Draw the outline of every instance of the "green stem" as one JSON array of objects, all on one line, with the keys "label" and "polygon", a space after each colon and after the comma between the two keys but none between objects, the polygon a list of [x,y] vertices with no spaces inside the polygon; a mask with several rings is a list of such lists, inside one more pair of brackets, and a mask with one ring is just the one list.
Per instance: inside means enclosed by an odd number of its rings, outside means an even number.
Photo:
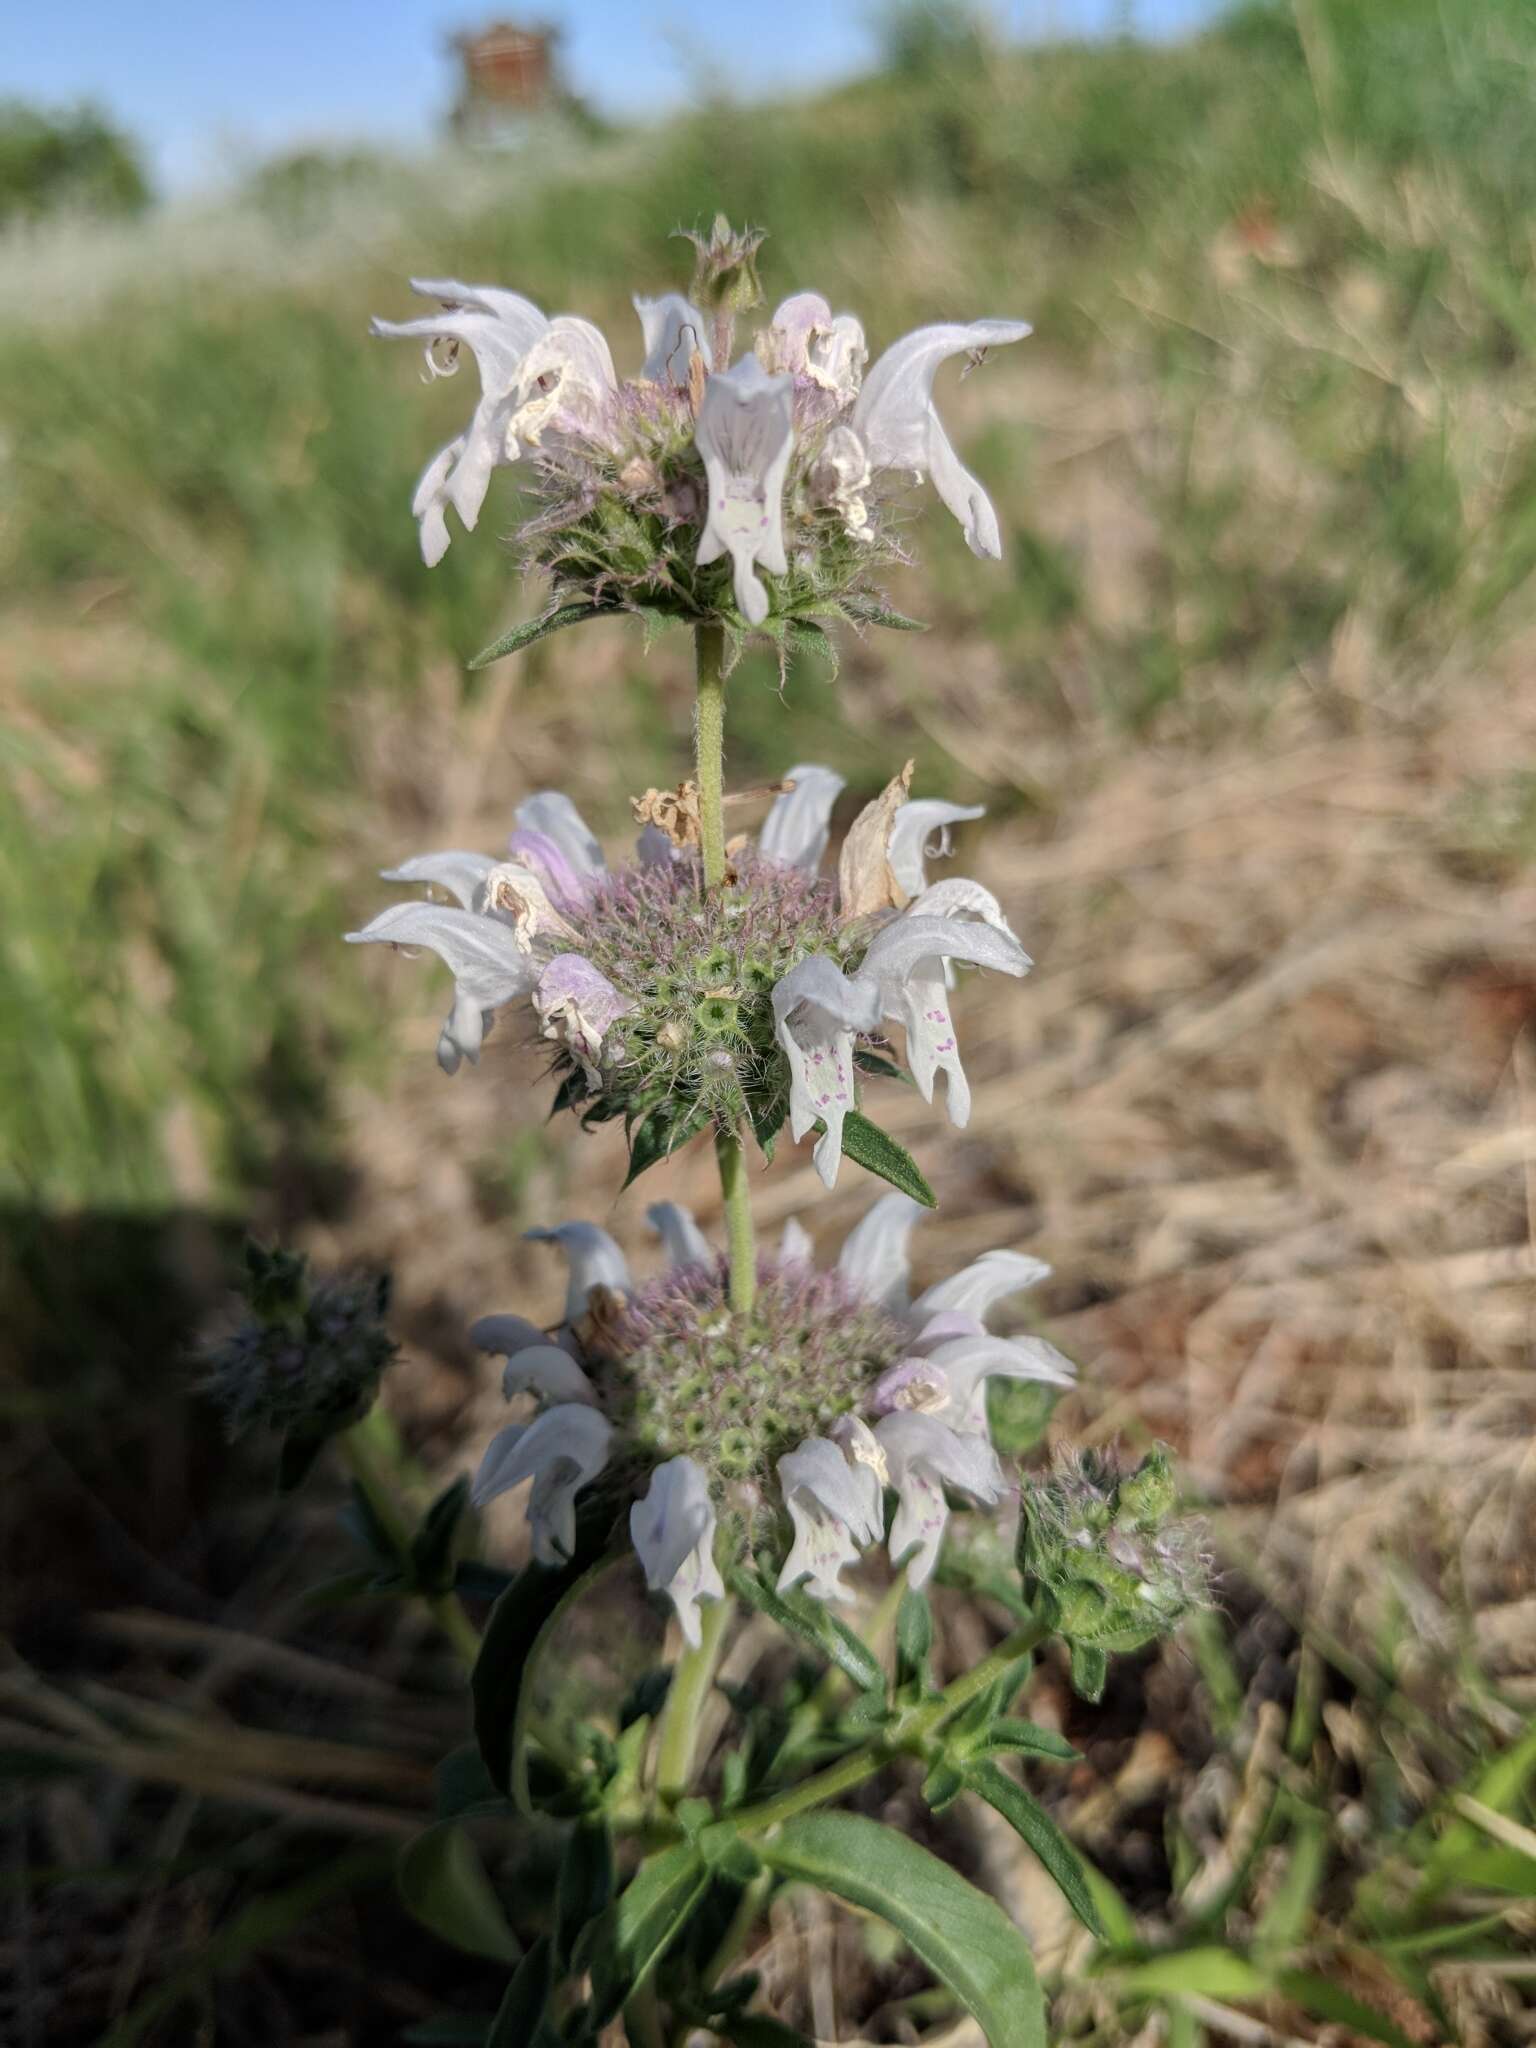
[{"label": "green stem", "polygon": [[[398,1443],[385,1412],[377,1406],[334,1440],[389,1541],[403,1563],[408,1559],[412,1529],[395,1496],[393,1470]],[[429,1612],[468,1668],[472,1669],[479,1655],[482,1640],[456,1594],[425,1596]]]},{"label": "green stem", "polygon": [[743,1833],[762,1832],[799,1813],[835,1800],[876,1774],[890,1758],[894,1748],[913,1748],[993,1683],[1009,1665],[1034,1647],[1047,1632],[1042,1624],[1032,1622],[1019,1627],[971,1671],[954,1680],[936,1699],[915,1710],[899,1727],[798,1784],[732,1816],[734,1824]]},{"label": "green stem", "polygon": [[756,1252],[748,1176],[742,1139],[734,1132],[717,1132],[716,1149],[728,1235],[729,1263],[729,1303],[734,1314],[745,1315],[753,1309],[756,1293]]},{"label": "green stem", "polygon": [[723,1639],[734,1611],[734,1601],[724,1597],[701,1607],[701,1638],[699,1646],[685,1649],[674,1670],[662,1719],[657,1760],[657,1789],[662,1800],[670,1804],[687,1793],[693,1773],[698,1725],[703,1706],[711,1690]]},{"label": "green stem", "polygon": [[703,872],[706,888],[719,887],[725,876],[725,845],[723,815],[724,733],[723,625],[708,621],[695,627],[697,694],[695,722],[696,777],[699,793]]}]

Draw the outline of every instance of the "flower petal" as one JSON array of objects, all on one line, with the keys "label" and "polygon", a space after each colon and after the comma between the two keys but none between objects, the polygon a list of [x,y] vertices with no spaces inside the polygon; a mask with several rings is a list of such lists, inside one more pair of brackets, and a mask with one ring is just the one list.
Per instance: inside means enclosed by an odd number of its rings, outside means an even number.
[{"label": "flower petal", "polygon": [[980,1319],[1005,1298],[1035,1286],[1050,1276],[1051,1267],[1031,1255],[1001,1249],[990,1251],[955,1274],[925,1290],[912,1305],[910,1319],[920,1325],[932,1316],[953,1311]]},{"label": "flower petal", "polygon": [[714,369],[707,322],[698,309],[682,295],[674,292],[653,298],[633,297],[632,302],[641,323],[646,355],[641,375],[644,380],[687,389],[693,355],[701,356],[706,371]]},{"label": "flower petal", "polygon": [[532,989],[535,972],[512,933],[496,921],[461,909],[421,902],[392,905],[358,932],[345,934],[348,943],[381,943],[423,947],[436,953],[453,973],[459,996],[482,1009],[494,1009]]},{"label": "flower petal", "polygon": [[928,1354],[932,1363],[944,1369],[952,1394],[945,1416],[956,1428],[984,1434],[987,1429],[985,1387],[988,1378],[999,1377],[1065,1387],[1076,1383],[1076,1369],[1072,1362],[1043,1339],[1027,1335],[1011,1339],[963,1336],[939,1344]]},{"label": "flower petal", "polygon": [[517,826],[523,831],[541,833],[556,846],[561,855],[578,876],[588,876],[604,871],[606,864],[602,847],[569,797],[558,791],[541,791],[524,800],[514,813]]},{"label": "flower petal", "polygon": [[469,1340],[477,1349],[506,1358],[525,1348],[546,1346],[552,1341],[545,1331],[524,1317],[511,1313],[494,1313],[476,1320],[469,1330]]},{"label": "flower petal", "polygon": [[605,1466],[613,1427],[595,1408],[579,1403],[550,1407],[529,1426],[513,1425],[499,1432],[489,1446],[471,1487],[471,1501],[478,1508],[531,1477],[534,1483],[527,1508],[534,1554],[540,1563],[553,1564],[571,1557],[575,1546],[575,1497]]},{"label": "flower petal", "polygon": [[1031,963],[1012,936],[973,921],[913,915],[910,911],[883,928],[871,942],[857,979],[871,978],[880,986],[882,1014],[903,1024],[907,1041],[907,1063],[925,1100],[932,1100],[936,1074],[942,1070],[947,1080],[947,1112],[952,1123],[962,1128],[969,1119],[970,1096],[949,1011],[945,962],[956,958],[1022,976]]},{"label": "flower petal", "polygon": [[833,769],[817,764],[800,764],[791,769],[786,779],[793,787],[775,799],[759,832],[757,846],[761,856],[813,872],[820,866],[828,844],[832,809],[846,782]]},{"label": "flower petal", "polygon": [[817,954],[797,963],[777,984],[772,997],[777,1037],[791,1070],[790,1117],[792,1137],[797,1144],[818,1119],[826,1127],[812,1155],[825,1186],[834,1186],[840,1157],[844,1116],[854,1107],[853,1032],[873,1030],[880,1020],[879,984],[845,977],[829,957]]},{"label": "flower petal", "polygon": [[718,1255],[699,1227],[691,1211],[680,1204],[665,1201],[652,1204],[646,1211],[647,1220],[661,1237],[673,1267],[700,1266],[714,1267]]},{"label": "flower petal", "polygon": [[597,1225],[578,1220],[550,1228],[532,1228],[523,1234],[528,1241],[557,1243],[567,1259],[569,1271],[568,1289],[563,1321],[573,1325],[585,1312],[593,1289],[600,1286],[627,1295],[631,1289],[631,1280],[625,1257],[615,1240]]},{"label": "flower petal", "polygon": [[887,854],[893,872],[906,897],[918,897],[927,886],[925,859],[947,856],[950,849],[949,827],[955,823],[973,820],[985,815],[985,806],[964,806],[933,799],[908,800],[896,815],[888,838]]},{"label": "flower petal", "polygon": [[746,356],[732,369],[707,378],[694,437],[705,466],[709,494],[707,515],[696,558],[702,567],[729,553],[734,569],[734,592],[738,608],[750,624],[760,624],[768,613],[768,593],[753,571],[756,563],[777,574],[786,573],[782,526],[784,480],[793,443],[793,380],[788,376],[768,376],[755,356]]},{"label": "flower petal", "polygon": [[896,342],[878,359],[865,380],[854,411],[852,425],[863,436],[874,468],[896,467],[932,477],[945,503],[962,523],[968,543],[976,554],[995,557],[1002,551],[995,513],[980,483],[965,470],[947,439],[931,396],[936,369],[949,357],[1023,339],[1032,331],[1026,323],[984,319],[967,325],[943,324],[922,328]]},{"label": "flower petal", "polygon": [[502,1383],[503,1398],[509,1399],[520,1392],[531,1392],[550,1404],[568,1403],[596,1406],[596,1392],[588,1375],[563,1347],[551,1344],[546,1337],[540,1344],[520,1348],[507,1358]]},{"label": "flower petal", "polygon": [[908,914],[914,916],[933,916],[952,919],[975,918],[1018,942],[996,897],[980,883],[965,877],[952,877],[927,886],[916,896],[908,907]]},{"label": "flower petal", "polygon": [[857,978],[871,977],[886,986],[898,985],[926,960],[952,959],[1022,977],[1033,963],[1013,936],[972,920],[915,915],[910,910],[881,929],[871,942]]},{"label": "flower petal", "polygon": [[698,1611],[699,1601],[722,1599],[725,1590],[713,1555],[716,1517],[704,1471],[691,1458],[677,1457],[662,1464],[653,1472],[646,1496],[631,1507],[629,1530],[651,1591],[665,1591],[672,1600],[685,1641],[696,1648],[702,1638]]},{"label": "flower petal", "polygon": [[812,1266],[814,1262],[814,1247],[809,1234],[797,1218],[791,1218],[786,1221],[781,1235],[778,1260],[782,1266]]},{"label": "flower petal", "polygon": [[468,851],[446,850],[409,858],[394,869],[381,871],[381,879],[403,882],[418,882],[446,889],[465,910],[475,908],[475,893],[486,874],[495,864],[488,856]]},{"label": "flower petal", "polygon": [[804,377],[846,401],[855,395],[867,356],[863,325],[852,314],[833,315],[825,298],[815,292],[801,292],[780,303],[760,341],[760,353],[772,368]]},{"label": "flower petal", "polygon": [[838,1446],[824,1438],[813,1438],[778,1460],[777,1470],[783,1498],[795,1534],[777,1583],[781,1591],[806,1581],[809,1593],[822,1600],[851,1598],[851,1590],[841,1583],[842,1568],[858,1560],[860,1544],[877,1541],[880,1533],[879,1484],[869,1466],[852,1467]]},{"label": "flower petal", "polygon": [[946,1484],[985,1504],[997,1501],[1005,1490],[1001,1468],[988,1438],[961,1434],[929,1414],[897,1410],[881,1419],[874,1432],[887,1459],[899,1501],[890,1532],[889,1552],[893,1565],[906,1562],[909,1584],[919,1588],[927,1583],[935,1567],[949,1511],[943,1489]]},{"label": "flower petal", "polygon": [[440,1031],[436,1049],[437,1062],[444,1073],[452,1077],[465,1057],[473,1064],[477,1064],[480,1049],[491,1023],[493,1012],[485,1009],[472,997],[458,993]]},{"label": "flower petal", "polygon": [[537,448],[545,431],[593,426],[618,384],[606,338],[594,324],[577,316],[561,315],[550,321],[520,363],[515,406],[504,426],[508,442],[521,450]]},{"label": "flower petal", "polygon": [[845,1240],[838,1259],[838,1271],[861,1298],[899,1313],[907,1306],[909,1269],[907,1249],[914,1223],[925,1213],[918,1203],[898,1191],[878,1199]]},{"label": "flower petal", "polygon": [[544,1037],[562,1040],[595,1093],[603,1085],[599,1065],[607,1032],[616,1019],[634,1007],[597,968],[578,953],[562,953],[549,960],[540,973],[533,997]]}]

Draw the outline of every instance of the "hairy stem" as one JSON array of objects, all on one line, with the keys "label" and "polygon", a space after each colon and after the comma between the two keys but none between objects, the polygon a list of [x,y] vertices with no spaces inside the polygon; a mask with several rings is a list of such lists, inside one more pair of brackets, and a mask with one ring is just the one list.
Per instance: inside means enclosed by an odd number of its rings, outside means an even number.
[{"label": "hairy stem", "polygon": [[956,1679],[935,1699],[914,1711],[889,1737],[875,1739],[810,1778],[732,1816],[735,1826],[744,1833],[760,1833],[799,1813],[829,1803],[866,1781],[883,1767],[895,1749],[909,1748],[937,1729],[1003,1674],[1007,1667],[1034,1647],[1047,1632],[1042,1624],[1030,1622],[1017,1629],[972,1670]]},{"label": "hairy stem", "polygon": [[734,1601],[724,1597],[701,1607],[701,1639],[699,1645],[685,1650],[675,1667],[663,1714],[657,1760],[657,1791],[668,1804],[688,1793],[693,1772],[699,1718],[713,1684],[723,1640],[734,1611]]},{"label": "hairy stem", "polygon": [[736,1315],[746,1315],[754,1306],[756,1291],[756,1253],[749,1184],[744,1149],[740,1136],[733,1132],[718,1132],[715,1140],[728,1234],[730,1307]]},{"label": "hairy stem", "polygon": [[[402,1563],[408,1559],[412,1528],[395,1494],[394,1474],[398,1446],[385,1411],[376,1406],[364,1417],[334,1439],[351,1473]],[[480,1652],[480,1637],[456,1594],[425,1596],[429,1612],[468,1668],[472,1668]]]},{"label": "hairy stem", "polygon": [[697,696],[695,720],[696,778],[699,791],[703,872],[706,887],[718,887],[725,876],[725,848],[723,812],[724,684],[723,672],[724,628],[716,622],[699,623],[695,629]]}]

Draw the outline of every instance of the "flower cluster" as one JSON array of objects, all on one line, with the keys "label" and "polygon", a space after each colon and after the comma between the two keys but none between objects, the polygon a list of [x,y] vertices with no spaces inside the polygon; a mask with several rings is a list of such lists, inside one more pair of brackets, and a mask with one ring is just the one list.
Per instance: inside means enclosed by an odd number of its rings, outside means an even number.
[{"label": "flower cluster", "polygon": [[226,1333],[203,1351],[204,1385],[224,1411],[231,1437],[259,1423],[281,1433],[321,1440],[359,1419],[373,1404],[383,1372],[395,1359],[396,1347],[385,1324],[390,1292],[387,1276],[344,1274],[313,1280],[305,1256],[251,1244],[246,1249],[245,1315]]},{"label": "flower cluster", "polygon": [[725,885],[707,890],[686,822],[688,788],[649,809],[668,819],[674,834],[647,823],[631,859],[613,868],[568,797],[547,791],[519,805],[505,860],[457,850],[421,854],[386,872],[386,879],[431,885],[456,900],[396,904],[349,938],[430,949],[452,970],[456,997],[439,1039],[438,1059],[448,1073],[476,1057],[497,1010],[527,998],[563,1074],[560,1100],[592,1119],[625,1118],[637,1168],[708,1127],[730,1132],[746,1121],[766,1144],[786,1118],[795,1142],[817,1129],[816,1163],[826,1185],[834,1184],[859,1061],[880,1061],[873,1045],[890,1023],[903,1028],[908,1066],[926,1101],[943,1073],[950,1121],[965,1125],[970,1101],[948,1005],[953,962],[1022,976],[1031,965],[992,894],[971,879],[928,880],[926,861],[947,851],[951,825],[980,815],[980,808],[908,798],[911,765],[855,820],[842,849],[836,884],[820,876],[841,777],[809,763],[792,769],[755,840],[734,842]]},{"label": "flower cluster", "polygon": [[375,333],[423,340],[429,376],[453,374],[467,349],[476,362],[481,392],[466,428],[431,458],[412,501],[426,562],[436,564],[449,546],[448,508],[473,529],[496,467],[519,462],[536,506],[521,535],[525,560],[552,575],[555,601],[755,627],[772,618],[872,617],[870,576],[899,554],[890,530],[890,494],[903,477],[931,479],[977,555],[1000,555],[999,521],[984,489],[957,457],[932,402],[935,373],[952,356],[978,363],[989,348],[1026,337],[1028,324],[1003,318],[923,327],[893,344],[870,367],[862,323],[810,291],[781,302],[749,350],[732,363],[735,314],[760,302],[754,262],[759,235],[735,235],[719,220],[710,239],[696,238],[699,260],[691,299],[675,292],[635,299],[645,354],[638,374],[620,378],[604,334],[581,316],[547,314],[514,291],[453,281],[411,281],[439,310],[405,322],[374,321]]},{"label": "flower cluster", "polygon": [[[574,1552],[578,1493],[608,1488],[617,1513],[629,1502],[629,1531],[651,1589],[669,1595],[688,1640],[698,1641],[698,1603],[722,1595],[721,1563],[753,1554],[774,1559],[780,1588],[800,1586],[822,1600],[848,1597],[841,1573],[881,1539],[916,1587],[933,1574],[953,1492],[977,1504],[995,1504],[1008,1489],[987,1427],[986,1384],[994,1377],[1068,1385],[1072,1365],[1040,1338],[992,1336],[984,1320],[995,1304],[1041,1280],[1049,1269],[1025,1254],[996,1250],[910,1300],[906,1248],[918,1206],[895,1194],[880,1199],[846,1240],[832,1272],[816,1272],[804,1230],[791,1223],[776,1256],[761,1258],[753,1310],[738,1317],[728,1308],[726,1267],[685,1209],[663,1202],[648,1212],[672,1259],[662,1276],[637,1286],[614,1239],[588,1222],[528,1233],[560,1246],[569,1268],[564,1315],[549,1332],[516,1315],[491,1315],[470,1332],[480,1348],[505,1358],[504,1393],[532,1397],[538,1413],[501,1431],[488,1447],[473,1486],[479,1504],[531,1479],[527,1508],[535,1555],[548,1563]],[[887,1533],[886,1489],[896,1501]]]}]

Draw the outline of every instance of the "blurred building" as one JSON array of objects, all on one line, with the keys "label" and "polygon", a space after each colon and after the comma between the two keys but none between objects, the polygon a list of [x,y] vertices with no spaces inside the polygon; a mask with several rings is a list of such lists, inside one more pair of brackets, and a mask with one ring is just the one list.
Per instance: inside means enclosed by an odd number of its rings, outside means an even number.
[{"label": "blurred building", "polygon": [[520,25],[498,20],[477,31],[460,33],[448,39],[460,65],[460,85],[449,120],[456,138],[470,146],[488,147],[523,140],[530,123],[558,106],[563,98],[556,65],[557,30],[545,24]]}]

